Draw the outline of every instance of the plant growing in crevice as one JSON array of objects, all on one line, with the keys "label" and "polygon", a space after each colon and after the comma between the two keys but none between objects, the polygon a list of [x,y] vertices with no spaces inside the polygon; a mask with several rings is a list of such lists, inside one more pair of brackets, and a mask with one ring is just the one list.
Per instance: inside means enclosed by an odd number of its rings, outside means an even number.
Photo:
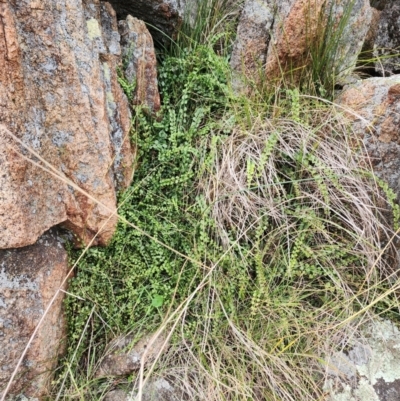
[{"label": "plant growing in crevice", "polygon": [[118,82],[123,90],[128,99],[130,103],[132,103],[134,99],[134,95],[136,87],[136,79],[131,82],[126,78],[123,72],[119,67],[117,70],[118,78]]}]

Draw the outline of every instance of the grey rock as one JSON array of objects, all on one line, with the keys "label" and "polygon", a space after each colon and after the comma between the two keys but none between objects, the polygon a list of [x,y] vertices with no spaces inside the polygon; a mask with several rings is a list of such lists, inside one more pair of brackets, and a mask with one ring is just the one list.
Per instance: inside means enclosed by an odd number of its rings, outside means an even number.
[{"label": "grey rock", "polygon": [[129,397],[129,392],[124,390],[119,389],[111,391],[105,396],[104,401],[128,401]]},{"label": "grey rock", "polygon": [[[144,385],[141,401],[181,401],[190,399],[183,389],[178,389],[170,382],[164,378],[159,378],[155,379],[152,379]],[[119,389],[111,392],[106,396],[105,401],[137,401],[139,397],[136,389],[129,392],[128,391]]]},{"label": "grey rock", "polygon": [[133,346],[135,338],[134,335],[129,335],[125,336],[120,336],[111,341],[107,347],[106,354],[96,374],[97,377],[114,376],[119,376],[128,375],[135,371],[139,370],[142,358],[144,357],[146,366],[150,363],[160,354],[166,351],[167,347],[165,344],[165,337],[161,335],[154,340],[153,339],[153,335],[148,335],[141,339]]},{"label": "grey rock", "polygon": [[[343,6],[343,2],[335,0],[329,0],[332,4],[332,17],[334,21],[339,21],[344,18],[347,18],[347,22],[339,38],[337,46],[337,52],[333,55],[332,64],[332,68],[337,76],[339,82],[352,74],[357,63],[358,58],[362,50],[365,41],[369,33],[373,15],[372,9],[369,4],[369,0],[357,0],[350,2],[344,2],[345,6]],[[351,3],[351,8],[348,17],[346,8]]]},{"label": "grey rock", "polygon": [[270,1],[250,0],[246,2],[242,11],[237,31],[237,35],[232,52],[231,63],[233,70],[239,73],[235,75],[233,83],[234,89],[238,90],[247,83],[241,81],[242,77],[253,79],[258,82],[262,79],[263,71],[266,62],[268,47],[275,15],[273,6]]},{"label": "grey rock", "polygon": [[[309,1],[301,0],[248,0],[245,4],[240,20],[231,63],[234,70],[256,84],[264,79],[267,83],[279,80],[288,73],[292,79],[298,79],[305,66],[309,66],[312,62],[310,55],[310,44],[320,39],[323,27],[329,23],[333,24],[346,18],[346,27],[337,27],[336,32],[341,32],[340,36],[331,39],[338,43],[331,55],[326,56],[328,61],[327,66],[339,79],[343,79],[352,73],[368,32],[372,16],[372,11],[368,0],[356,0],[352,3],[352,8],[348,10],[349,2],[317,0],[310,5]],[[235,76],[234,87],[238,86],[238,77]],[[262,78],[263,70],[266,77]]]},{"label": "grey rock", "polygon": [[395,401],[400,399],[400,331],[392,321],[375,320],[362,328],[360,337],[353,340],[353,347],[347,352],[340,352],[328,357],[326,361],[328,377],[325,382],[324,389],[329,395],[329,401]]},{"label": "grey rock", "polygon": [[374,56],[380,58],[375,64],[375,70],[383,76],[387,76],[398,73],[400,72],[400,3],[397,1],[387,1],[380,16],[379,24],[374,46]]},{"label": "grey rock", "polygon": [[[56,230],[51,230],[42,236],[36,244],[27,247],[11,250],[0,250],[0,297],[1,301],[0,312],[0,395],[5,388],[31,336],[49,303],[58,289],[66,289],[65,279],[68,271],[67,253],[64,247],[63,241]],[[55,368],[58,356],[63,350],[63,340],[65,336],[65,326],[62,310],[63,292],[60,292],[39,329],[36,336],[27,353],[10,393],[16,395],[22,390],[27,398],[19,397],[22,399],[45,396],[50,378],[50,373]]]},{"label": "grey rock", "polygon": [[[142,397],[142,401],[180,401],[185,400],[185,396],[183,392],[174,387],[170,382],[163,378],[150,381],[144,386]],[[134,393],[130,396],[129,401],[135,401],[138,399],[137,394]]]},{"label": "grey rock", "polygon": [[375,8],[371,8],[372,14],[371,23],[367,34],[364,43],[362,50],[359,57],[359,62],[360,70],[370,75],[375,75],[374,49],[374,47],[378,31],[379,24],[381,16],[381,12]]}]

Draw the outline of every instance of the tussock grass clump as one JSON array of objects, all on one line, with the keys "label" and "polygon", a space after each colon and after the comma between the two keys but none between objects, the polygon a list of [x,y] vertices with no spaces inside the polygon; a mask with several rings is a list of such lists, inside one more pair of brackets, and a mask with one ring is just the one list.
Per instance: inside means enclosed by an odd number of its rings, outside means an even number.
[{"label": "tussock grass clump", "polygon": [[[354,133],[351,139],[343,119],[334,108],[308,109],[308,117],[314,124],[310,125],[293,118],[267,119],[256,121],[250,129],[235,128],[231,135],[225,139],[214,153],[214,163],[202,181],[202,188],[210,205],[221,238],[229,245],[233,232],[235,238],[240,238],[247,242],[254,242],[254,227],[258,227],[263,220],[268,228],[257,237],[268,238],[269,244],[281,245],[280,235],[289,243],[287,251],[295,249],[294,256],[281,254],[277,257],[285,264],[299,267],[297,257],[299,252],[314,266],[313,258],[320,264],[322,254],[314,254],[319,249],[326,253],[326,261],[335,265],[335,254],[340,257],[346,252],[353,255],[351,264],[364,264],[372,266],[379,258],[382,240],[386,233],[386,241],[391,236],[379,205],[386,205],[384,197],[372,175],[361,168],[369,162],[357,145]],[[347,263],[340,268],[348,268]],[[324,269],[322,265],[317,270]]]},{"label": "tussock grass clump", "polygon": [[235,36],[236,25],[240,12],[241,7],[245,0],[196,0],[187,10],[183,25],[178,35],[176,45],[169,49],[175,56],[182,49],[189,49],[196,48],[199,44],[213,47],[216,52],[221,55],[227,55],[233,43]]},{"label": "tussock grass clump", "polygon": [[[251,127],[238,124],[228,136],[211,137],[209,154],[199,179],[199,192],[205,199],[211,218],[207,232],[224,252],[202,292],[203,306],[197,313],[196,330],[188,340],[184,330],[189,320],[182,319],[182,340],[187,352],[180,350],[179,360],[172,363],[186,373],[184,383],[192,383],[191,392],[196,394],[198,399],[221,400],[308,400],[325,399],[323,387],[329,364],[325,362],[334,351],[343,349],[352,342],[364,320],[373,319],[374,312],[397,307],[394,295],[399,283],[391,265],[382,256],[383,244],[389,243],[393,233],[382,212],[390,208],[384,192],[368,169],[368,161],[345,120],[334,108],[303,101],[301,108],[308,117],[307,123],[290,110],[284,119],[258,118]],[[377,306],[377,300],[386,291],[385,302]],[[204,388],[208,389],[207,398],[203,398]]]}]

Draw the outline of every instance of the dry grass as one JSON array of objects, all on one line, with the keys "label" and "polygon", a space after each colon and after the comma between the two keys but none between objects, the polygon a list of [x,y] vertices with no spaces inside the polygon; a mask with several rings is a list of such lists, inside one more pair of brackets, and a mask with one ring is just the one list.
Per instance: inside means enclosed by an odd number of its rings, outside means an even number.
[{"label": "dry grass", "polygon": [[[274,235],[281,235],[293,225],[293,220],[301,216],[293,216],[288,213],[291,203],[299,207],[298,214],[303,213],[300,209],[303,204],[306,211],[314,211],[323,220],[332,215],[337,223],[325,221],[326,224],[341,224],[348,234],[355,239],[358,244],[355,251],[368,257],[368,265],[372,266],[378,258],[384,236],[388,239],[392,235],[382,214],[388,206],[382,193],[371,175],[362,170],[362,166],[368,167],[368,157],[362,152],[361,144],[357,143],[356,134],[348,132],[349,127],[338,113],[332,107],[331,110],[310,110],[314,115],[309,117],[313,122],[312,126],[289,119],[271,120],[257,120],[250,129],[243,130],[239,126],[218,148],[211,171],[207,171],[201,182],[201,189],[212,208],[212,214],[219,228],[219,233],[226,243],[229,243],[228,234],[231,230],[248,240],[248,228],[259,220],[261,216],[272,220],[277,231]],[[331,232],[326,228],[317,231],[320,236],[318,243],[332,244],[338,241]]]},{"label": "dry grass", "polygon": [[[388,207],[384,195],[368,170],[368,160],[343,117],[331,107],[306,110],[312,125],[289,119],[272,120],[258,118],[249,129],[237,126],[233,133],[215,146],[214,157],[200,181],[200,193],[205,195],[216,223],[219,238],[225,249],[234,250],[232,260],[246,265],[246,257],[260,258],[265,274],[260,301],[233,318],[224,310],[222,282],[227,279],[216,270],[208,284],[213,294],[203,316],[214,316],[219,309],[223,311],[225,324],[213,332],[211,321],[198,321],[199,348],[185,341],[183,330],[181,340],[187,349],[172,364],[192,373],[180,381],[192,384],[199,400],[325,400],[323,386],[329,367],[325,361],[336,350],[344,349],[360,333],[358,327],[374,316],[372,309],[381,300],[397,291],[400,283],[383,256],[392,245],[393,233],[384,214]],[[309,222],[307,239],[300,244],[303,249],[307,247],[308,263],[315,263],[317,272],[302,271],[300,261],[292,263],[296,242],[301,234],[299,222]],[[243,241],[252,246],[250,253],[240,255],[234,245]],[[268,228],[255,240],[254,227],[260,227],[260,221],[268,221]],[[335,253],[345,250],[343,255],[325,257],[320,251],[332,247]],[[345,265],[345,255],[354,261]],[[206,387],[208,396],[201,395]],[[342,256],[344,265],[338,264]],[[383,244],[389,244],[383,251]]]}]

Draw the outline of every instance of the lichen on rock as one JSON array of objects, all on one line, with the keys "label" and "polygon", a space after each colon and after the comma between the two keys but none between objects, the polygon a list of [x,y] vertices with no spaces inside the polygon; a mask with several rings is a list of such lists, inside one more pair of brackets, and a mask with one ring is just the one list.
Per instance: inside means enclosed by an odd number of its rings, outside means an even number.
[{"label": "lichen on rock", "polygon": [[400,331],[392,321],[375,319],[375,321],[365,325],[361,332],[360,338],[353,340],[353,345],[347,353],[339,352],[327,358],[328,377],[325,383],[325,389],[329,395],[329,401],[394,401],[400,399]]},{"label": "lichen on rock", "polygon": [[160,97],[158,89],[157,70],[157,63],[153,40],[144,22],[129,15],[126,20],[119,21],[119,30],[121,37],[121,42],[123,62],[123,70],[125,77],[134,88],[132,103],[142,107],[151,113],[156,114],[160,109]]}]

